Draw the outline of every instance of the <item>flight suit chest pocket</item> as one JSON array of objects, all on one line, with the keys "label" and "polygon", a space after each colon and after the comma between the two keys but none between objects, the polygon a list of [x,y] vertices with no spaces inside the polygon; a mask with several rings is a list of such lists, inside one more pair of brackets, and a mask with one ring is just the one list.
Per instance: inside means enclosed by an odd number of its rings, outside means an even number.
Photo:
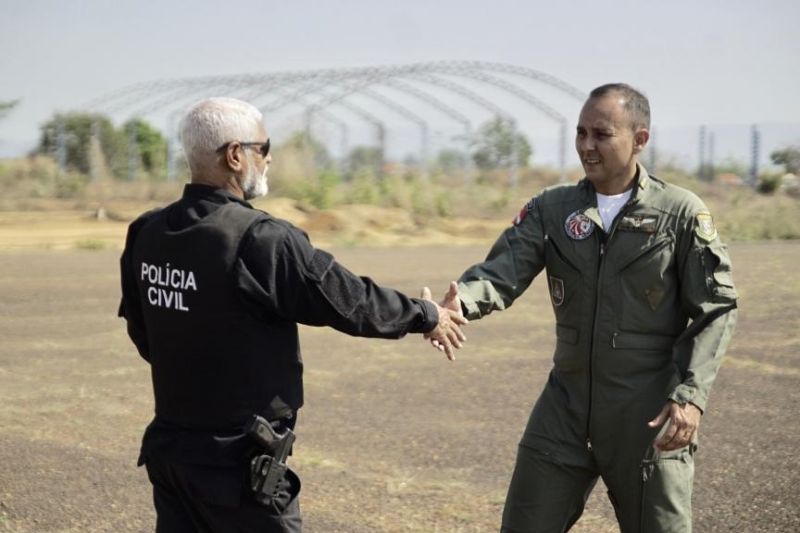
[{"label": "flight suit chest pocket", "polygon": [[677,304],[678,286],[674,258],[674,237],[669,233],[652,236],[643,240],[641,234],[627,235],[628,239],[614,242],[614,277],[613,284],[618,288],[616,304],[619,309],[620,328],[627,331],[672,334],[677,319],[680,315],[676,308]]},{"label": "flight suit chest pocket", "polygon": [[671,234],[662,234],[643,241],[637,238],[621,239],[614,243],[614,247],[622,251],[615,260],[617,267],[617,272],[633,278],[638,275],[642,277],[651,276],[658,276],[668,268],[672,257],[674,239]]},{"label": "flight suit chest pocket", "polygon": [[574,307],[571,303],[582,288],[582,277],[579,269],[575,266],[573,261],[566,256],[559,245],[551,236],[545,234],[545,260],[548,288],[550,297],[558,322],[576,322],[564,316],[569,308]]}]

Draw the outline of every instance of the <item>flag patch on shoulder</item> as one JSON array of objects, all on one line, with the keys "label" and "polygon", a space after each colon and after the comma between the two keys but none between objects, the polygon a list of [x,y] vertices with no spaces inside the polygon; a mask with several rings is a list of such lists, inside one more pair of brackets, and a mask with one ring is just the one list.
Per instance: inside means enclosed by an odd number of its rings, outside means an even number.
[{"label": "flag patch on shoulder", "polygon": [[534,209],[536,202],[536,196],[528,202],[523,207],[517,215],[513,220],[513,225],[517,226],[527,217],[528,213]]}]

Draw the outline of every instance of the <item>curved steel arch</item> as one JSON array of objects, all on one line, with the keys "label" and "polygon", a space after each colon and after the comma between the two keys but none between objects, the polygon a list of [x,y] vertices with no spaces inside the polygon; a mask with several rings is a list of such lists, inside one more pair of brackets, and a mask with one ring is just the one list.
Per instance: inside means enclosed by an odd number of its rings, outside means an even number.
[{"label": "curved steel arch", "polygon": [[[353,79],[348,77],[339,84],[345,88],[337,94],[325,97],[320,101],[311,105],[305,112],[310,115],[316,110],[341,101],[353,94],[362,94],[390,109],[407,119],[415,123],[420,127],[421,145],[420,163],[426,168],[429,155],[429,129],[427,121],[414,112],[369,87],[378,84],[389,86],[427,103],[463,125],[467,134],[471,131],[471,123],[469,118],[435,97],[419,89],[401,81],[390,79],[383,79],[378,76],[367,76]],[[315,83],[300,87],[294,94],[269,106],[270,110],[275,110],[307,94],[317,92],[329,84],[324,80],[320,80]]]},{"label": "curved steel arch", "polygon": [[[416,113],[372,88],[379,86],[397,90],[431,106],[467,128],[471,119],[455,106],[418,86],[419,83],[432,85],[462,97],[495,115],[514,119],[512,115],[459,81],[464,80],[486,83],[535,107],[560,124],[561,134],[560,164],[563,172],[565,160],[566,120],[560,113],[529,90],[515,84],[506,78],[513,76],[535,81],[550,87],[572,98],[583,100],[586,94],[570,84],[552,75],[526,67],[487,61],[440,61],[400,65],[273,72],[261,74],[202,76],[137,83],[100,96],[84,104],[81,108],[99,108],[107,112],[117,113],[134,108],[133,115],[146,115],[176,107],[177,102],[217,87],[224,88],[227,94],[243,94],[244,99],[287,88],[293,92],[266,105],[267,111],[287,105],[287,100],[299,101],[309,116],[322,112],[319,108],[331,105],[338,105],[369,121],[379,128],[379,138],[386,131],[383,122],[345,97],[340,97],[330,104],[324,103],[332,97],[324,97],[311,104],[302,96],[321,92],[323,88],[332,84],[348,88],[350,94],[363,94],[420,126],[426,138],[427,121]],[[339,119],[338,126],[346,129],[346,124]]]},{"label": "curved steel arch", "polygon": [[386,143],[386,128],[384,123],[374,115],[368,111],[352,103],[344,100],[335,103],[335,105],[345,108],[352,113],[373,124],[376,129],[376,134],[380,160],[379,173],[382,173],[383,165],[385,159]]},{"label": "curved steel arch", "polygon": [[407,94],[411,95],[420,100],[427,103],[452,119],[458,122],[468,131],[471,129],[471,121],[468,117],[445,102],[426,92],[400,80],[392,78],[388,80],[383,81],[382,85],[388,86]]},{"label": "curved steel arch", "polygon": [[513,117],[506,111],[487,99],[475,92],[470,90],[463,86],[449,80],[430,74],[420,73],[409,77],[415,80],[419,80],[426,83],[447,89],[467,99],[489,111],[496,116],[501,116],[513,120]]},{"label": "curved steel arch", "polygon": [[[204,85],[187,88],[182,87],[172,90],[160,98],[132,111],[129,115],[140,116],[147,115],[166,108],[176,106],[178,102],[182,101],[199,93],[204,92],[211,88],[225,86],[218,84],[212,84],[210,85]],[[110,112],[115,112],[116,110]]]},{"label": "curved steel arch", "polygon": [[[373,114],[359,106],[351,102],[342,100],[335,102],[335,105],[343,108],[374,126],[382,161],[385,151],[385,137],[386,127],[383,121]],[[278,106],[273,103],[268,105],[261,106],[259,109],[264,113],[277,109],[294,101],[305,98],[300,94],[295,94],[284,98],[285,102]],[[304,111],[306,117],[314,113],[312,109],[309,113],[307,104]]]},{"label": "curved steel arch", "polygon": [[556,121],[565,121],[566,117],[534,95],[509,81],[489,74],[481,73],[471,73],[465,73],[457,74],[457,76],[477,80],[488,84],[500,89],[521,99],[543,112]]},{"label": "curved steel arch", "polygon": [[[375,78],[370,77],[365,82],[354,85],[352,81],[347,82],[350,84],[349,93],[354,94],[362,92],[362,87],[379,84],[389,86],[414,97],[428,104],[459,123],[467,129],[472,125],[469,118],[445,102],[417,88],[398,80],[393,79]],[[329,80],[321,79],[315,83],[301,86],[294,94],[285,96],[283,100],[272,104],[266,109],[270,111],[277,110],[304,95],[318,92],[331,85]],[[352,80],[349,76],[346,80]]]},{"label": "curved steel arch", "polygon": [[[420,157],[423,167],[427,165],[429,154],[429,129],[427,121],[417,114],[369,87],[379,83],[409,94],[439,110],[461,124],[468,135],[471,130],[471,124],[470,119],[452,107],[433,96],[402,81],[390,79],[386,80],[381,79],[378,83],[370,77],[362,79],[346,79],[339,84],[344,88],[337,94],[328,96],[313,104],[306,110],[306,114],[312,114],[317,110],[344,101],[349,96],[356,94],[364,95],[415,123],[420,127],[421,143],[421,150]],[[330,85],[323,80],[302,86],[293,94],[285,97],[269,106],[269,110],[276,110],[308,94],[320,91]],[[385,147],[381,146],[382,153]]]},{"label": "curved steel arch", "polygon": [[531,105],[544,112],[551,118],[555,120],[559,123],[559,158],[560,180],[564,181],[566,177],[566,172],[565,168],[566,160],[566,152],[567,118],[556,110],[528,92],[522,89],[510,82],[492,75],[472,73],[470,75],[462,74],[461,76],[468,77],[479,80],[502,89],[524,100]]},{"label": "curved steel arch", "polygon": [[[487,83],[518,97],[540,110],[559,123],[560,127],[560,135],[559,164],[561,168],[561,176],[563,180],[565,173],[565,152],[566,118],[553,108],[529,92],[506,80],[492,75],[456,68],[454,69],[446,69],[450,75],[478,80]],[[362,87],[379,84],[387,84],[384,77],[391,78],[401,73],[429,70],[433,64],[421,64],[404,67],[399,67],[393,71],[375,69],[367,71],[358,71],[361,81],[350,88],[352,93],[363,92]],[[530,69],[520,69],[519,72],[530,77],[556,85],[578,98],[582,93],[566,84],[561,83],[555,78],[547,76],[540,76],[537,72]],[[497,70],[508,70],[508,66],[500,64],[485,64],[491,65]],[[314,91],[315,87],[301,89],[299,93]],[[348,74],[343,73],[339,76],[344,76]]]},{"label": "curved steel arch", "polygon": [[[359,93],[380,103],[406,119],[416,124],[420,129],[420,135],[421,149],[420,156],[423,173],[427,173],[429,134],[429,128],[426,120],[404,106],[403,106],[379,93],[368,88],[362,88]],[[346,98],[350,94],[346,94],[341,99]],[[323,103],[322,106],[329,105]]]},{"label": "curved steel arch", "polygon": [[[335,115],[326,111],[320,113],[321,117],[335,125],[339,128],[342,141],[341,148],[343,152],[346,152],[349,140],[349,127],[347,123],[339,118]],[[307,131],[310,130],[310,122],[306,126]]]},{"label": "curved steel arch", "polygon": [[[423,172],[426,173],[428,154],[429,132],[427,121],[412,111],[378,92],[369,89],[369,84],[359,84],[354,88],[347,88],[335,94],[325,97],[306,108],[306,113],[313,113],[328,106],[344,102],[346,98],[356,93],[364,95],[390,109],[404,118],[416,124],[420,127],[421,148],[421,164],[423,168]],[[383,134],[380,140],[381,158],[383,158],[384,148]],[[350,84],[354,84],[351,80]]]},{"label": "curved steel arch", "polygon": [[482,61],[441,61],[403,65],[333,69],[319,69],[307,71],[286,71],[262,74],[204,76],[136,83],[98,97],[80,106],[82,108],[103,108],[110,103],[118,101],[114,109],[123,109],[134,100],[140,101],[151,94],[188,85],[192,87],[214,85],[249,85],[267,82],[289,84],[312,79],[334,80],[365,76],[383,78],[425,73],[452,74],[458,75],[466,71],[494,71],[523,77],[544,83],[580,100],[585,99],[586,94],[570,84],[552,75],[530,68],[501,63]]},{"label": "curved steel arch", "polygon": [[[426,103],[461,124],[468,131],[471,127],[470,119],[447,103],[426,92],[400,80],[390,74],[376,72],[366,76],[360,75],[354,78],[360,81],[354,84],[352,75],[343,77],[347,82],[351,94],[362,92],[362,88],[374,85],[384,85],[398,90]],[[318,92],[331,84],[330,80],[320,79],[311,84],[303,85],[292,95],[287,96],[282,100],[270,106],[269,110],[276,110],[302,95]]]},{"label": "curved steel arch", "polygon": [[588,95],[576,87],[552,75],[530,68],[502,63],[482,61],[448,61],[444,62],[434,62],[433,64],[444,68],[463,69],[469,69],[497,71],[520,76],[539,81],[558,89],[582,102],[585,100]]}]

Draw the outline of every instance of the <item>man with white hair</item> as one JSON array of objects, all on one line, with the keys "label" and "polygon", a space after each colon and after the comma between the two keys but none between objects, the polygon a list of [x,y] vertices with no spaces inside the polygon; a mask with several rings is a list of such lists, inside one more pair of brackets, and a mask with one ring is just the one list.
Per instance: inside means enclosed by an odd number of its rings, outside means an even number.
[{"label": "man with white hair", "polygon": [[181,199],[164,208],[146,213],[131,224],[121,259],[122,299],[119,314],[127,320],[128,333],[142,357],[151,364],[156,416],[144,434],[139,464],[145,464],[153,486],[157,532],[211,531],[216,532],[296,532],[302,530],[298,504],[299,478],[289,469],[279,480],[274,493],[258,499],[251,489],[252,460],[265,452],[245,429],[258,414],[280,435],[295,427],[297,411],[303,404],[302,372],[297,323],[330,327],[355,336],[399,338],[412,331],[437,341],[450,360],[464,338],[459,327],[467,320],[429,300],[411,298],[351,273],[326,252],[312,247],[305,233],[288,223],[254,208],[246,201],[268,193],[267,172],[271,161],[270,141],[257,108],[231,98],[211,98],[193,105],[182,123],[182,140],[192,176]]}]

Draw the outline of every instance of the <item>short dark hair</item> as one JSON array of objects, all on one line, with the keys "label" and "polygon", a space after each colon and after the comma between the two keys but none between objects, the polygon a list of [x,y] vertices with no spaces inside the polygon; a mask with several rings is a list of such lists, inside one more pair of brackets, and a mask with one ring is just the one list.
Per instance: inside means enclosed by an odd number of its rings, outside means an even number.
[{"label": "short dark hair", "polygon": [[625,102],[624,107],[631,119],[631,125],[634,130],[641,128],[650,129],[650,108],[648,99],[642,92],[625,83],[608,83],[593,89],[590,94],[589,98],[599,98],[607,95],[611,93],[618,93],[624,98]]}]

